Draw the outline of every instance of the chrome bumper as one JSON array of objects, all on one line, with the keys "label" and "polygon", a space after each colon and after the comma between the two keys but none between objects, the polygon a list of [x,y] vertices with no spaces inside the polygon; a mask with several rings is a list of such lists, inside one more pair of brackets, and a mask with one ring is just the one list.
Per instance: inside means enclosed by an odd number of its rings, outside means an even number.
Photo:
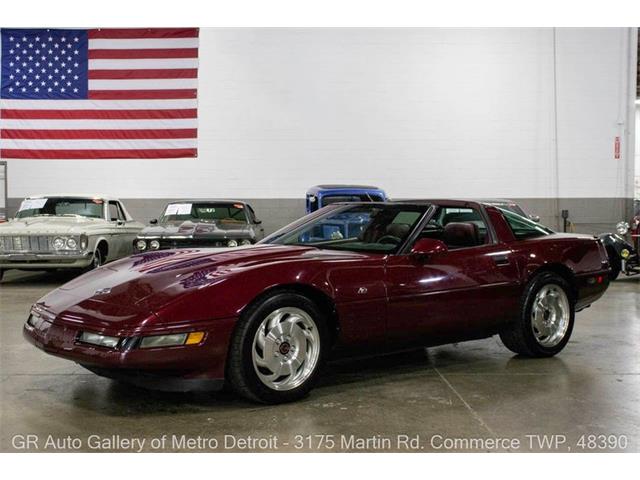
[{"label": "chrome bumper", "polygon": [[91,264],[93,254],[90,250],[86,252],[56,253],[31,253],[27,252],[21,253],[0,253],[0,269],[32,269],[36,270],[49,269],[82,268],[89,266]]}]

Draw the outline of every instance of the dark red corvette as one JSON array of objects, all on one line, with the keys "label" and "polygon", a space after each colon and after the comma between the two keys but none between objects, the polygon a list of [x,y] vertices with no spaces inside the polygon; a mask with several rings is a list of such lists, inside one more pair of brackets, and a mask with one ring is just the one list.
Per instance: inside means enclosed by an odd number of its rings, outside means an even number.
[{"label": "dark red corvette", "polygon": [[609,266],[606,253],[595,237],[559,234],[515,214],[473,201],[433,201],[331,205],[286,227],[254,247],[228,250],[173,250],[143,253],[103,266],[56,289],[35,304],[23,329],[27,339],[43,351],[75,361],[100,375],[161,389],[180,390],[213,389],[228,381],[239,393],[253,400],[275,403],[299,398],[312,388],[322,363],[338,350],[389,349],[415,345],[432,345],[499,334],[504,344],[515,353],[533,357],[553,356],[565,347],[572,331],[575,312],[587,307],[606,292]]}]

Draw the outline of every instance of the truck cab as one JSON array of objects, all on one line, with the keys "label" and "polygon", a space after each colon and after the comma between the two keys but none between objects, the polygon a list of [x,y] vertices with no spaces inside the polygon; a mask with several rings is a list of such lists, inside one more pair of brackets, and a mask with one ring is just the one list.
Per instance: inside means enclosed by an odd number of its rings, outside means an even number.
[{"label": "truck cab", "polygon": [[308,189],[306,193],[306,213],[311,213],[325,206],[333,203],[352,202],[383,202],[389,200],[385,191],[378,187],[373,186],[353,185],[317,185]]}]

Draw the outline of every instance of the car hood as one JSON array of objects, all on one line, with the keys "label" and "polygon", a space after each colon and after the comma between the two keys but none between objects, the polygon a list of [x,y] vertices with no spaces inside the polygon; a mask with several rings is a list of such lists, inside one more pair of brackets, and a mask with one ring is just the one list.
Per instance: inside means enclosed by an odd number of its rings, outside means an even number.
[{"label": "car hood", "polygon": [[[244,270],[278,264],[282,262],[358,258],[364,254],[323,250],[310,247],[270,245],[227,248],[166,250],[139,254],[111,263],[74,279],[41,299],[38,304],[56,315],[65,312],[65,318],[76,315],[80,318],[89,311],[102,322],[130,322],[137,316],[148,316],[196,291],[223,281],[229,276],[239,274]],[[156,318],[154,324],[162,321]]]},{"label": "car hood", "polygon": [[88,229],[99,227],[103,227],[107,222],[103,219],[83,217],[63,217],[59,216],[49,217],[41,216],[43,217],[29,217],[22,219],[15,219],[8,222],[0,224],[0,235],[78,235],[84,232]]},{"label": "car hood", "polygon": [[252,225],[221,222],[201,222],[185,221],[179,223],[177,222],[147,227],[140,232],[139,237],[153,237],[166,238],[177,237],[200,238],[223,238],[231,236],[238,237],[251,237]]}]

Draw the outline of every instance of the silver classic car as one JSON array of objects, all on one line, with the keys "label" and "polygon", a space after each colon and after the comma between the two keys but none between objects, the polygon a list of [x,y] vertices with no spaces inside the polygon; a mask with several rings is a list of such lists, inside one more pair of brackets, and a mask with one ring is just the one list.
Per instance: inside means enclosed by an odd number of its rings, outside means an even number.
[{"label": "silver classic car", "polygon": [[32,270],[76,269],[95,268],[105,263],[131,254],[133,241],[144,225],[133,220],[119,200],[104,196],[62,195],[31,196],[22,202],[15,218],[6,223],[0,223],[0,280],[5,270],[11,269]]}]

